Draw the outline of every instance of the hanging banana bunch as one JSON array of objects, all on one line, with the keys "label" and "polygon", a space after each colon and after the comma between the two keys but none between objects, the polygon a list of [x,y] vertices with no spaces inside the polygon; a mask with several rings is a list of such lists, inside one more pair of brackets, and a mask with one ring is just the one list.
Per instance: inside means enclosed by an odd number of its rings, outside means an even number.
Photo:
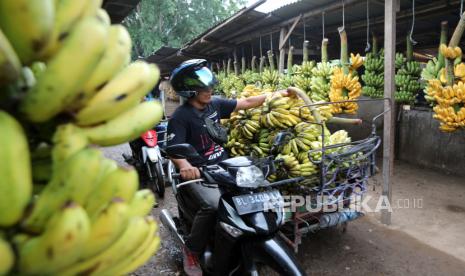
[{"label": "hanging banana bunch", "polygon": [[327,47],[328,43],[328,39],[324,38],[322,42],[321,51],[321,62],[318,63],[315,68],[312,69],[312,74],[310,86],[310,97],[312,101],[316,102],[323,101],[328,102],[329,100],[330,85],[331,79],[333,73],[333,69],[332,65],[328,62]]},{"label": "hanging banana bunch", "polygon": [[269,61],[270,67],[264,70],[262,74],[262,80],[263,88],[267,89],[271,89],[273,91],[277,90],[279,83],[280,78],[279,73],[276,69],[275,71],[275,65],[273,56],[274,56],[271,50],[270,49],[267,53]]},{"label": "hanging banana bunch", "polygon": [[395,80],[397,90],[395,94],[395,99],[397,103],[413,104],[416,96],[419,92],[421,88],[421,85],[419,81],[420,77],[421,71],[420,63],[414,60],[413,55],[413,46],[411,40],[408,35],[406,40],[407,46],[407,53],[406,57],[399,53],[396,54],[396,66],[397,70]]},{"label": "hanging banana bunch", "polygon": [[383,98],[384,94],[384,52],[382,48],[379,52],[378,50],[377,41],[376,35],[373,35],[373,42],[372,51],[366,55],[366,59],[364,64],[365,68],[365,72],[362,76],[362,80],[364,81],[364,85],[362,89],[363,94],[372,98]]},{"label": "hanging banana bunch", "polygon": [[[345,29],[340,27],[339,32],[341,40],[341,67],[334,68],[329,96],[331,101],[336,102],[347,100],[355,100],[359,98],[361,94],[361,85],[354,69],[358,68],[359,64],[358,58],[356,56],[352,61],[353,63],[349,64],[348,55],[347,35],[346,34]],[[337,104],[332,105],[333,113],[342,113],[355,114],[358,109],[358,104],[354,102],[348,102]]]},{"label": "hanging banana bunch", "polygon": [[465,64],[457,61],[461,59],[462,51],[458,46],[461,37],[465,28],[465,20],[463,14],[448,45],[441,44],[440,49],[440,53],[445,57],[445,68],[441,69],[439,78],[429,79],[427,89],[427,94],[435,99],[436,104],[433,108],[434,113],[433,118],[440,120],[440,129],[445,132],[451,132],[461,128],[465,128]]},{"label": "hanging banana bunch", "polygon": [[293,63],[293,53],[294,47],[292,46],[289,47],[288,56],[287,67],[287,71],[286,75],[282,75],[280,78],[279,82],[278,89],[285,89],[289,87],[294,86],[293,75],[294,73],[293,68],[294,70]]},{"label": "hanging banana bunch", "polygon": [[[304,59],[301,65],[294,65],[293,69],[292,69],[294,74],[292,78],[292,81],[296,87],[297,87],[304,91],[310,98],[311,96],[311,86],[312,70],[313,70],[315,66],[315,62]],[[304,52],[308,52],[308,41],[305,41],[303,46],[303,50]],[[305,55],[308,59],[308,54]]]}]

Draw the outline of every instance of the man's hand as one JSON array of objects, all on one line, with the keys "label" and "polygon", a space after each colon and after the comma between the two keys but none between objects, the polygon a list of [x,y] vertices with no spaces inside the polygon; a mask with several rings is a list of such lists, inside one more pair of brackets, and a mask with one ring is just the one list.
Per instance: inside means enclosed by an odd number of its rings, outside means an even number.
[{"label": "man's hand", "polygon": [[198,168],[193,166],[189,164],[180,168],[180,174],[182,179],[187,181],[188,180],[192,180],[199,179],[200,177],[200,172]]}]

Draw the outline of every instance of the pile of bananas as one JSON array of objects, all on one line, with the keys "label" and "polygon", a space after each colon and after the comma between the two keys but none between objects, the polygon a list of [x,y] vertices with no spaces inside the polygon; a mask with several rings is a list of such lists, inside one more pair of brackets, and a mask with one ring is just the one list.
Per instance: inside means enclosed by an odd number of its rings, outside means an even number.
[{"label": "pile of bananas", "polygon": [[255,84],[260,82],[261,81],[261,77],[260,74],[251,70],[245,70],[243,74],[241,74],[240,78],[242,79],[245,85],[255,85]]},{"label": "pile of bananas", "polygon": [[[452,79],[453,81],[452,85],[448,84],[446,75],[447,73],[445,69],[441,69],[440,75],[439,79],[432,79],[428,81],[427,91],[428,95],[432,96],[437,104],[433,107],[434,115],[432,116],[440,121],[440,130],[447,132],[451,132],[456,130],[459,128],[465,128],[465,63],[460,63],[454,66]],[[448,59],[457,59],[457,56],[447,53],[452,48],[448,47],[441,47],[441,53]]]},{"label": "pile of bananas", "polygon": [[138,175],[134,169],[119,167],[115,161],[105,158],[95,146],[108,146],[128,142],[154,126],[162,117],[162,106],[157,102],[139,102],[159,80],[159,72],[157,66],[138,61],[130,64],[131,38],[122,25],[111,25],[108,14],[100,7],[103,1],[33,1],[0,1],[0,141],[1,145],[0,154],[0,275],[118,275],[130,273],[148,260],[159,246],[156,223],[149,214],[156,200],[149,190],[138,191]]},{"label": "pile of bananas", "polygon": [[317,102],[321,101],[328,102],[329,100],[329,95],[331,84],[330,84],[333,73],[333,66],[328,62],[324,62],[322,61],[317,64],[315,68],[312,69],[312,75],[310,89],[311,90],[310,97],[312,101]]},{"label": "pile of bananas", "polygon": [[403,54],[397,52],[395,61],[397,72],[396,71],[395,81],[397,90],[395,94],[395,98],[396,102],[403,103],[413,103],[417,94],[421,89],[421,83],[419,82],[421,71],[422,71],[419,62],[415,61],[407,61]]},{"label": "pile of bananas", "polygon": [[280,81],[280,75],[278,71],[270,68],[268,68],[264,70],[261,76],[262,78],[262,84],[264,89],[269,89],[273,91],[274,91],[278,88]]},{"label": "pile of bananas", "polygon": [[382,48],[378,53],[369,53],[366,55],[365,66],[365,71],[362,77],[363,82],[364,80],[364,85],[362,89],[363,94],[372,98],[383,98],[384,94],[384,52]]},{"label": "pile of bananas", "polygon": [[217,74],[218,84],[217,89],[227,97],[230,98],[236,98],[239,92],[243,91],[243,89],[245,86],[243,79],[241,77],[231,73],[227,75],[225,73],[221,72]]},{"label": "pile of bananas", "polygon": [[293,78],[293,82],[295,86],[299,88],[305,92],[311,97],[311,85],[312,71],[315,67],[315,62],[313,61],[305,61],[300,65],[294,65],[293,70],[294,73]]},{"label": "pile of bananas", "polygon": [[[331,101],[335,102],[347,100],[355,100],[359,98],[361,94],[361,85],[358,76],[353,72],[349,72],[348,74],[344,74],[343,68],[336,67],[333,72],[333,77],[332,75],[329,97]],[[358,108],[358,104],[355,102],[345,102],[347,103],[334,104],[332,107],[332,113],[343,113],[353,114],[357,113]]]}]

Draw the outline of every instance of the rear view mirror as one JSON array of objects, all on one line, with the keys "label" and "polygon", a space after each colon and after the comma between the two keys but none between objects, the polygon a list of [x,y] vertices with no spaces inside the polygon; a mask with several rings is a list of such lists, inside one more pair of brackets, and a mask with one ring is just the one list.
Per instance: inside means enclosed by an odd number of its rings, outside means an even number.
[{"label": "rear view mirror", "polygon": [[199,158],[200,156],[193,146],[189,144],[185,143],[181,144],[178,144],[166,147],[166,152],[168,156],[168,157],[176,159],[192,159]]}]

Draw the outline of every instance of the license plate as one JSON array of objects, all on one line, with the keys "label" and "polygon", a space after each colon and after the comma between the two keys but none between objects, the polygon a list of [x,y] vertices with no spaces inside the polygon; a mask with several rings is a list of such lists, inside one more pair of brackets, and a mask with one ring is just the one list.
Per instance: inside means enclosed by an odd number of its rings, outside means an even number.
[{"label": "license plate", "polygon": [[272,209],[275,207],[282,206],[283,200],[279,191],[277,190],[271,190],[273,191],[250,194],[247,195],[235,196],[232,198],[237,211],[239,215],[263,211],[263,210],[268,209]]}]

